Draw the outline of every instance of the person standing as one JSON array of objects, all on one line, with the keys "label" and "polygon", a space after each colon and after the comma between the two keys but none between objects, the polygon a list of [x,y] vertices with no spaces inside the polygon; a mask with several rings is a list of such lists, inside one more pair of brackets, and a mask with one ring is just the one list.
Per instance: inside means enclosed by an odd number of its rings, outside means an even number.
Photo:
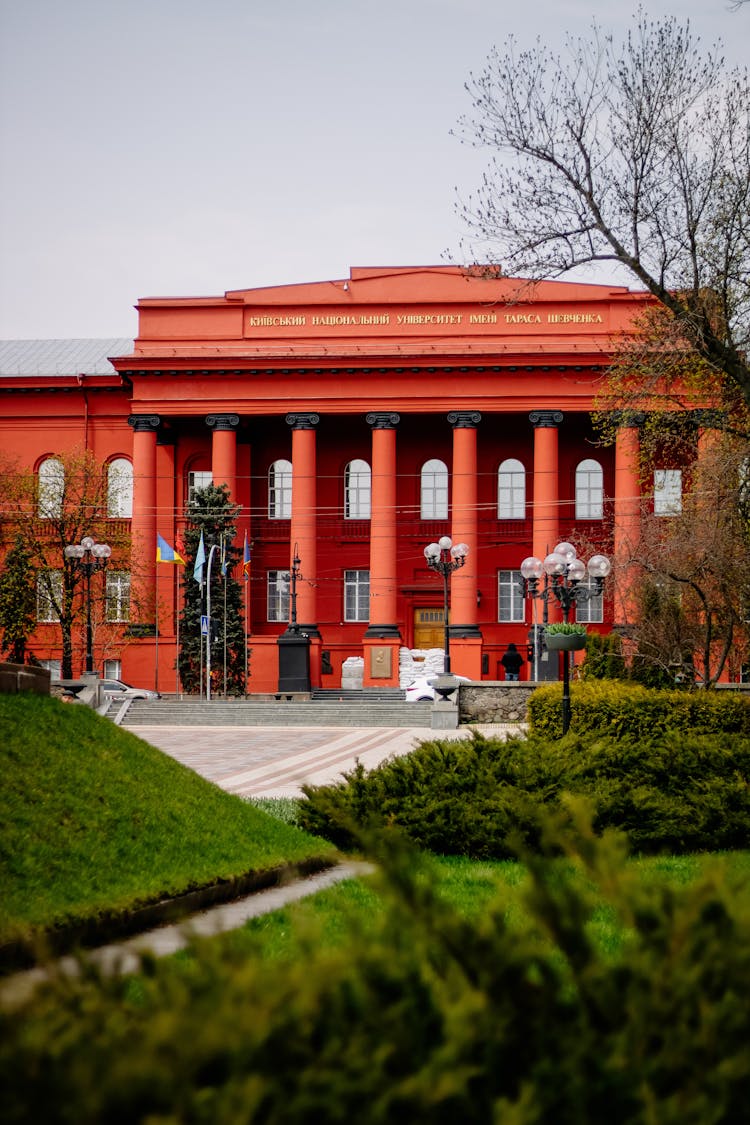
[{"label": "person standing", "polygon": [[524,662],[523,658],[514,643],[510,643],[506,652],[501,659],[501,663],[505,671],[505,680],[510,681],[518,681],[520,677],[520,669]]}]

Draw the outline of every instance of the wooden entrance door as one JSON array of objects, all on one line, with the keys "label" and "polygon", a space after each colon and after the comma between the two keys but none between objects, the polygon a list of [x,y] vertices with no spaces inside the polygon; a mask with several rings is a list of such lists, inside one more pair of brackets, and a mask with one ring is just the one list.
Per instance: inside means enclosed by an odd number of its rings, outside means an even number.
[{"label": "wooden entrance door", "polygon": [[419,608],[414,610],[414,642],[413,647],[417,649],[444,648],[444,610],[440,608]]}]

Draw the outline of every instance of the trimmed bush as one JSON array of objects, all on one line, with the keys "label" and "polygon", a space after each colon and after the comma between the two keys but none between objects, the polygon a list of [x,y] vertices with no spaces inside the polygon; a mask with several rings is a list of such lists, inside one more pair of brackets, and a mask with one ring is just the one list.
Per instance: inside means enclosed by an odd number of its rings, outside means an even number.
[{"label": "trimmed bush", "polygon": [[[502,889],[478,919],[463,918],[442,900],[425,860],[382,840],[376,851],[387,908],[352,926],[343,949],[322,952],[310,931],[305,957],[275,962],[207,942],[196,948],[194,958],[147,965],[139,979],[100,979],[90,970],[78,980],[55,981],[21,1012],[0,1012],[0,1079],[6,1125],[91,1125],[102,1122],[186,1122],[216,1125],[310,1125],[321,1122],[489,1125],[493,1122],[631,1125],[652,1120],[663,1125],[703,1125],[744,1120],[750,1097],[750,1005],[750,922],[746,897],[724,881],[720,866],[700,884],[685,888],[648,887],[629,878],[616,840],[598,842],[585,832],[577,845],[557,836],[557,849],[570,847],[584,878],[560,879],[558,862],[531,860],[527,923],[509,928]],[[629,936],[605,957],[589,935],[595,886]]]},{"label": "trimmed bush", "polygon": [[[647,737],[672,730],[709,734],[724,732],[750,736],[750,698],[740,693],[719,691],[686,692],[677,690],[665,691],[614,681],[588,681],[571,685],[571,730],[581,733],[593,732],[620,737],[626,736]],[[557,739],[562,733],[562,685],[550,684],[535,691],[529,701],[527,714],[531,733]]]},{"label": "trimmed bush", "polygon": [[575,734],[552,742],[539,738],[487,739],[476,733],[468,740],[425,741],[409,755],[387,761],[368,774],[360,766],[334,786],[304,788],[308,800],[300,805],[299,824],[344,846],[352,846],[357,829],[376,821],[399,825],[417,845],[440,854],[460,854],[478,858],[504,858],[514,853],[511,839],[522,839],[527,847],[538,848],[543,810],[557,808],[565,793],[578,794],[592,803],[597,831],[610,827],[625,831],[634,850],[645,853],[669,850],[677,853],[750,847],[750,738],[726,734],[706,736],[669,732],[641,738]]}]

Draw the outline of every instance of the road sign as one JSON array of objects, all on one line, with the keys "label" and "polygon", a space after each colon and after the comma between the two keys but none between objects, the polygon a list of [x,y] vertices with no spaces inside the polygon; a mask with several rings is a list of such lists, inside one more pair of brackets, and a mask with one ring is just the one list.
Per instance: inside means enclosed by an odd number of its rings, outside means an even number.
[{"label": "road sign", "polygon": [[209,619],[208,615],[201,615],[201,635],[208,636],[209,632]]}]

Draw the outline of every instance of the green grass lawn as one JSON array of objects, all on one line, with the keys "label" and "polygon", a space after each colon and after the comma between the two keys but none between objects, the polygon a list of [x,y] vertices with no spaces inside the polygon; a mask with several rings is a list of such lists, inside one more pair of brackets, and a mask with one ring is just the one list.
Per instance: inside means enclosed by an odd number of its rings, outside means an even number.
[{"label": "green grass lawn", "polygon": [[0,943],[104,913],[118,913],[220,881],[335,854],[332,845],[268,815],[251,803],[229,794],[136,737],[84,707],[65,705],[54,699],[26,694],[0,697]]},{"label": "green grass lawn", "polygon": [[[288,957],[293,960],[305,955],[311,945],[317,948],[337,948],[372,925],[375,917],[381,919],[387,907],[374,878],[359,878],[343,882],[278,911],[250,920],[241,930],[216,940],[227,943],[237,952],[243,949],[250,955],[272,959]],[[430,857],[441,898],[465,917],[479,919],[496,899],[501,899],[504,919],[510,929],[524,930],[530,923],[526,899],[530,883],[529,871],[519,861],[478,861],[455,857]],[[664,889],[686,887],[713,875],[747,902],[750,894],[750,851],[626,859],[624,874],[645,889],[659,895]],[[602,897],[601,891],[588,881],[579,868],[564,860],[549,861],[558,885],[585,886],[595,900],[588,931],[603,956],[616,955],[628,933],[613,907]]]}]

